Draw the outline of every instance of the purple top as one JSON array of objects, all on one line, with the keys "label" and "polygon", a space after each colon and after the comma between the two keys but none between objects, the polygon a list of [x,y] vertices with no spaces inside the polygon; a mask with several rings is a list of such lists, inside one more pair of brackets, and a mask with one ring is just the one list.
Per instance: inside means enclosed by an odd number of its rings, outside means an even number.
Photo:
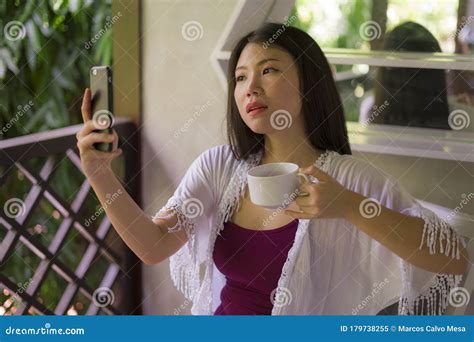
[{"label": "purple top", "polygon": [[256,230],[244,228],[231,222],[224,223],[224,228],[217,237],[213,254],[215,265],[226,278],[226,283],[221,292],[221,305],[215,310],[214,315],[270,315],[273,307],[270,296],[278,284],[283,265],[287,258],[287,254],[293,243],[298,224],[298,218],[281,227],[269,230]]}]

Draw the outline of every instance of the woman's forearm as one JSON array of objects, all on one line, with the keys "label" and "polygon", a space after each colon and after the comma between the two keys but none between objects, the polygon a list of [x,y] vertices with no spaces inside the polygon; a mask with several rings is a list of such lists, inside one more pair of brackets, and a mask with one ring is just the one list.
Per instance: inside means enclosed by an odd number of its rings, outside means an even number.
[{"label": "woman's forearm", "polygon": [[423,245],[421,249],[419,248],[425,224],[423,219],[402,214],[396,211],[380,205],[380,215],[362,215],[359,208],[362,201],[367,198],[355,192],[347,190],[346,196],[346,203],[348,203],[346,213],[346,219],[368,235],[376,240],[401,258],[414,265],[431,272],[453,274],[463,274],[466,270],[468,264],[466,249],[459,243],[459,247],[461,258],[457,259],[438,252],[431,254],[427,245]]},{"label": "woman's forearm", "polygon": [[101,205],[114,228],[130,249],[144,262],[148,264],[154,263],[157,258],[155,254],[159,252],[158,243],[163,240],[164,235],[159,226],[152,221],[136,203],[126,191],[114,173],[112,171],[105,172],[88,179],[99,200]]}]

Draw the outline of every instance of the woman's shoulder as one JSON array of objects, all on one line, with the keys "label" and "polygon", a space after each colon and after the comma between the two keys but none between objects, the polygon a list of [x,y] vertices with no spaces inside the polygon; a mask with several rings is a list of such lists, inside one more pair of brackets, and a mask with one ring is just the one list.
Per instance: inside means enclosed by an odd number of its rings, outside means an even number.
[{"label": "woman's shoulder", "polygon": [[357,156],[345,154],[334,153],[330,162],[330,173],[332,177],[346,184],[353,183],[370,183],[376,186],[380,186],[393,177],[385,171],[377,166],[368,159]]},{"label": "woman's shoulder", "polygon": [[208,159],[213,162],[231,162],[235,159],[232,152],[230,145],[226,144],[223,144],[215,146],[209,148],[202,153],[200,157]]},{"label": "woman's shoulder", "polygon": [[220,144],[222,145],[217,145],[209,148],[203,152],[203,154],[208,155],[212,157],[227,157],[228,155],[232,155],[232,151],[230,145],[228,144]]},{"label": "woman's shoulder", "polygon": [[242,162],[235,158],[230,145],[228,144],[223,144],[211,147],[202,152],[198,159],[201,159],[201,162],[207,165],[216,171],[223,171],[229,168],[235,168],[235,166]]}]

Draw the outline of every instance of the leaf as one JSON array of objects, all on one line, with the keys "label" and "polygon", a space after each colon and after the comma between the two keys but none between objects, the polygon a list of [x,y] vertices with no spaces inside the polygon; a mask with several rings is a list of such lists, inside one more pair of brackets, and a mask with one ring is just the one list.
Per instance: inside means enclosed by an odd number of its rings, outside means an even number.
[{"label": "leaf", "polygon": [[18,74],[19,70],[14,60],[13,59],[9,49],[5,48],[1,48],[3,49],[0,49],[0,57],[6,65],[10,71],[11,70],[14,74]]},{"label": "leaf", "polygon": [[37,28],[33,20],[29,20],[25,25],[28,38],[35,52],[39,51],[41,49],[40,38]]},{"label": "leaf", "polygon": [[6,73],[6,69],[5,62],[0,57],[0,79],[3,79],[4,78]]},{"label": "leaf", "polygon": [[34,51],[33,46],[30,44],[26,44],[25,49],[26,53],[26,57],[28,65],[31,71],[36,69],[37,55],[36,51]]}]

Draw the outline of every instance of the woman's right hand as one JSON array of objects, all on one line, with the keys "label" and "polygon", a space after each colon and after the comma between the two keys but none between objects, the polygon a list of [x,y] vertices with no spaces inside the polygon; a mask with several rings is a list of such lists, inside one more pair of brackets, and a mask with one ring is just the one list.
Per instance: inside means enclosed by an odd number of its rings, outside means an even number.
[{"label": "woman's right hand", "polygon": [[[84,174],[85,174],[87,178],[92,178],[101,174],[114,171],[111,170],[111,162],[122,153],[122,150],[117,148],[118,146],[118,135],[114,129],[111,134],[106,133],[92,132],[98,128],[97,125],[93,122],[91,112],[91,93],[90,89],[86,88],[83,99],[81,110],[84,124],[80,131],[76,134],[77,144],[80,154],[80,158]],[[111,143],[113,147],[112,152],[103,152],[95,149],[93,145],[100,142]]]}]

